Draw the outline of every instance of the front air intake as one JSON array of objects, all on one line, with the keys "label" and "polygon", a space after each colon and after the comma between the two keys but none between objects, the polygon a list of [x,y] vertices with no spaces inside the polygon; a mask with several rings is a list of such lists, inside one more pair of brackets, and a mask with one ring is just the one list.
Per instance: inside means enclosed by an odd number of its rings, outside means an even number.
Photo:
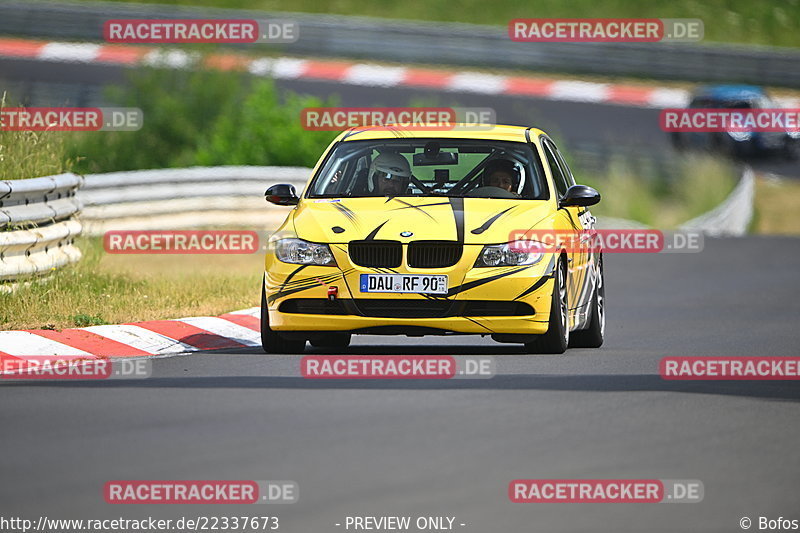
[{"label": "front air intake", "polygon": [[381,240],[366,240],[364,241],[350,241],[348,249],[351,262],[356,265],[364,267],[383,268],[396,268],[400,266],[402,262],[402,246],[399,241]]},{"label": "front air intake", "polygon": [[409,244],[408,249],[408,266],[414,268],[444,268],[454,266],[461,258],[463,245],[455,241],[414,241]]}]

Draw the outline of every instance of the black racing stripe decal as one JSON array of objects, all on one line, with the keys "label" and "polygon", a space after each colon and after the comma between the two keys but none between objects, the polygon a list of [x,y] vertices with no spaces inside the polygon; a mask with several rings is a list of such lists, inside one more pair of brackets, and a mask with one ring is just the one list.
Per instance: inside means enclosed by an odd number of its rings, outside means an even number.
[{"label": "black racing stripe decal", "polygon": [[496,280],[528,269],[531,266],[525,266],[492,276],[472,281],[450,289],[447,295],[448,297],[474,288]]},{"label": "black racing stripe decal", "polygon": [[517,300],[538,289],[545,284],[553,276],[549,275],[545,275],[538,280],[530,287],[518,295],[518,296],[513,299]]},{"label": "black racing stripe decal", "polygon": [[297,280],[286,284],[286,288],[293,288],[315,282],[320,282],[322,281],[327,282],[332,281],[338,278],[340,274],[336,273],[323,276],[310,277]]},{"label": "black racing stripe decal", "polygon": [[593,280],[587,269],[584,269],[583,283],[582,284],[579,291],[576,304],[572,309],[580,309],[590,304],[593,293],[592,289],[594,286]]},{"label": "black racing stripe decal", "polygon": [[469,317],[462,317],[475,324],[483,328],[488,331],[493,332],[493,330],[492,330],[488,327]]},{"label": "black racing stripe decal", "polygon": [[268,303],[272,303],[276,300],[283,297],[299,292],[307,290],[313,288],[318,287],[324,285],[320,282],[316,282],[306,286],[298,287],[277,292],[273,294],[268,297]]},{"label": "black racing stripe decal", "polygon": [[546,281],[552,278],[552,274],[555,267],[555,255],[553,255],[545,271],[540,279],[536,281],[533,285],[518,295],[518,296],[513,299],[517,300],[527,295],[541,287]]},{"label": "black racing stripe decal", "polygon": [[366,236],[364,240],[374,240],[375,237],[379,231],[388,221],[388,220],[382,223],[374,229]]},{"label": "black racing stripe decal", "polygon": [[392,274],[392,273],[396,274],[399,273],[395,270],[390,268],[384,267],[367,267],[370,268],[374,271],[381,274]]},{"label": "black racing stripe decal", "polygon": [[310,265],[301,265],[289,274],[284,281],[278,290],[278,292],[282,291],[287,285],[295,275]]},{"label": "black racing stripe decal", "polygon": [[461,197],[450,197],[449,202],[452,208],[455,221],[457,237],[456,240],[462,244],[464,241],[464,199]]},{"label": "black racing stripe decal", "polygon": [[305,278],[292,283],[290,288],[284,290],[280,290],[269,296],[268,303],[271,303],[278,299],[292,294],[328,284],[338,279],[343,276],[343,272],[336,272],[338,273],[312,278]]},{"label": "black racing stripe decal", "polygon": [[[396,208],[392,210],[408,209],[411,208],[415,209],[419,211],[432,220],[437,220],[433,216],[428,213],[422,208],[424,206],[419,206],[411,204],[403,200],[396,198],[389,198],[398,202],[404,204],[404,207]],[[427,204],[430,205],[445,205],[450,203],[448,202],[444,202],[437,204]]]},{"label": "black racing stripe decal", "polygon": [[552,275],[555,269],[556,265],[556,261],[557,255],[555,254],[554,253],[544,273],[544,275]]},{"label": "black racing stripe decal", "polygon": [[[407,204],[407,207],[401,207],[395,208],[392,210],[399,210],[411,208],[419,208],[432,206],[449,205],[449,202],[438,202],[436,203],[425,204],[415,205],[411,204]],[[395,199],[395,200],[400,201],[405,204],[407,202]]]},{"label": "black racing stripe decal", "polygon": [[352,222],[355,223],[357,218],[354,212],[347,207],[338,203],[331,204],[341,213],[346,217]]},{"label": "black racing stripe decal", "polygon": [[488,229],[494,222],[504,214],[513,209],[514,209],[513,205],[512,207],[508,208],[493,216],[485,222],[479,227],[471,231],[472,234],[478,235],[482,233]]}]

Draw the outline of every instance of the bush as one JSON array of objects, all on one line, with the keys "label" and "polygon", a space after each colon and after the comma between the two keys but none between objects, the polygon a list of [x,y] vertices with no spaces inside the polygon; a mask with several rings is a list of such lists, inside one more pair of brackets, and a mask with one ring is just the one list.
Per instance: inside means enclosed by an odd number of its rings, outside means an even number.
[{"label": "bush", "polygon": [[319,99],[288,93],[282,103],[273,81],[262,79],[253,82],[246,75],[230,72],[206,71],[154,70],[136,74],[129,88],[111,92],[108,97],[119,105],[140,108],[144,115],[144,126],[137,132],[91,132],[77,136],[69,148],[70,155],[78,160],[76,171],[86,173],[202,165],[312,165],[333,136],[331,132],[306,132],[301,128],[299,111],[305,107],[327,105]]},{"label": "bush", "polygon": [[337,132],[317,131],[306,131],[301,127],[300,114],[303,108],[329,105],[316,98],[287,93],[283,102],[279,101],[278,94],[272,82],[267,80],[258,81],[242,104],[236,106],[219,118],[207,141],[198,151],[197,160],[200,165],[240,165],[313,166],[325,148],[335,136]]}]

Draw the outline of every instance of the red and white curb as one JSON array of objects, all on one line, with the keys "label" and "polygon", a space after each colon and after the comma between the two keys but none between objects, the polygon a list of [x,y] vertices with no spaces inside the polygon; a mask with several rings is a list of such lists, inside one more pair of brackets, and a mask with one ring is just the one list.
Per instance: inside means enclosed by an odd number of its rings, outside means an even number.
[{"label": "red and white curb", "polygon": [[113,357],[126,357],[172,355],[204,350],[234,349],[261,345],[260,332],[260,308],[256,307],[220,315],[216,317],[195,317],[171,320],[160,320],[118,325],[105,325],[57,331],[45,330],[0,331],[0,357],[43,356],[78,356],[90,359]]},{"label": "red and white curb", "polygon": [[[268,57],[256,58],[242,54],[220,53],[209,55],[205,60],[205,66],[212,69],[247,71],[255,75],[280,79],[310,79],[365,86],[425,88],[444,91],[523,96],[564,101],[616,104],[632,107],[667,108],[687,106],[690,94],[686,89],[554,79],[526,76],[503,76],[471,71],[379,65],[338,60],[303,59],[286,57]],[[54,62],[104,64],[126,66],[146,65],[173,68],[187,68],[194,62],[196,55],[182,50],[113,44],[54,42],[24,39],[0,38],[0,57],[25,58]],[[792,108],[800,107],[800,98],[775,98],[781,105]]]},{"label": "red and white curb", "polygon": [[[278,79],[302,79],[332,81],[360,86],[425,88],[445,91],[524,96],[565,101],[617,104],[627,106],[660,108],[686,106],[689,92],[681,89],[541,78],[537,77],[493,75],[479,72],[381,65],[333,60],[302,59],[285,57],[255,58],[241,54],[224,53],[207,56],[204,66],[215,69],[248,71],[253,74]],[[120,65],[124,66],[147,65],[186,69],[194,60],[194,54],[178,50],[128,45],[56,42],[21,39],[0,38],[0,57],[27,58],[52,62]]]}]

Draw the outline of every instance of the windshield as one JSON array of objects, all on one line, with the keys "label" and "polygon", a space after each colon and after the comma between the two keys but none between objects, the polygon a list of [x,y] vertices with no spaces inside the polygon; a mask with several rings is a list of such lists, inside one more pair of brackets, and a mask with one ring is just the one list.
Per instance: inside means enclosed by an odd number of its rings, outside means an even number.
[{"label": "windshield", "polygon": [[519,142],[453,139],[382,139],[378,140],[341,142],[336,146],[313,181],[307,196],[311,198],[337,197],[414,196],[432,196],[498,198],[547,199],[548,195],[540,164],[528,144]]}]

